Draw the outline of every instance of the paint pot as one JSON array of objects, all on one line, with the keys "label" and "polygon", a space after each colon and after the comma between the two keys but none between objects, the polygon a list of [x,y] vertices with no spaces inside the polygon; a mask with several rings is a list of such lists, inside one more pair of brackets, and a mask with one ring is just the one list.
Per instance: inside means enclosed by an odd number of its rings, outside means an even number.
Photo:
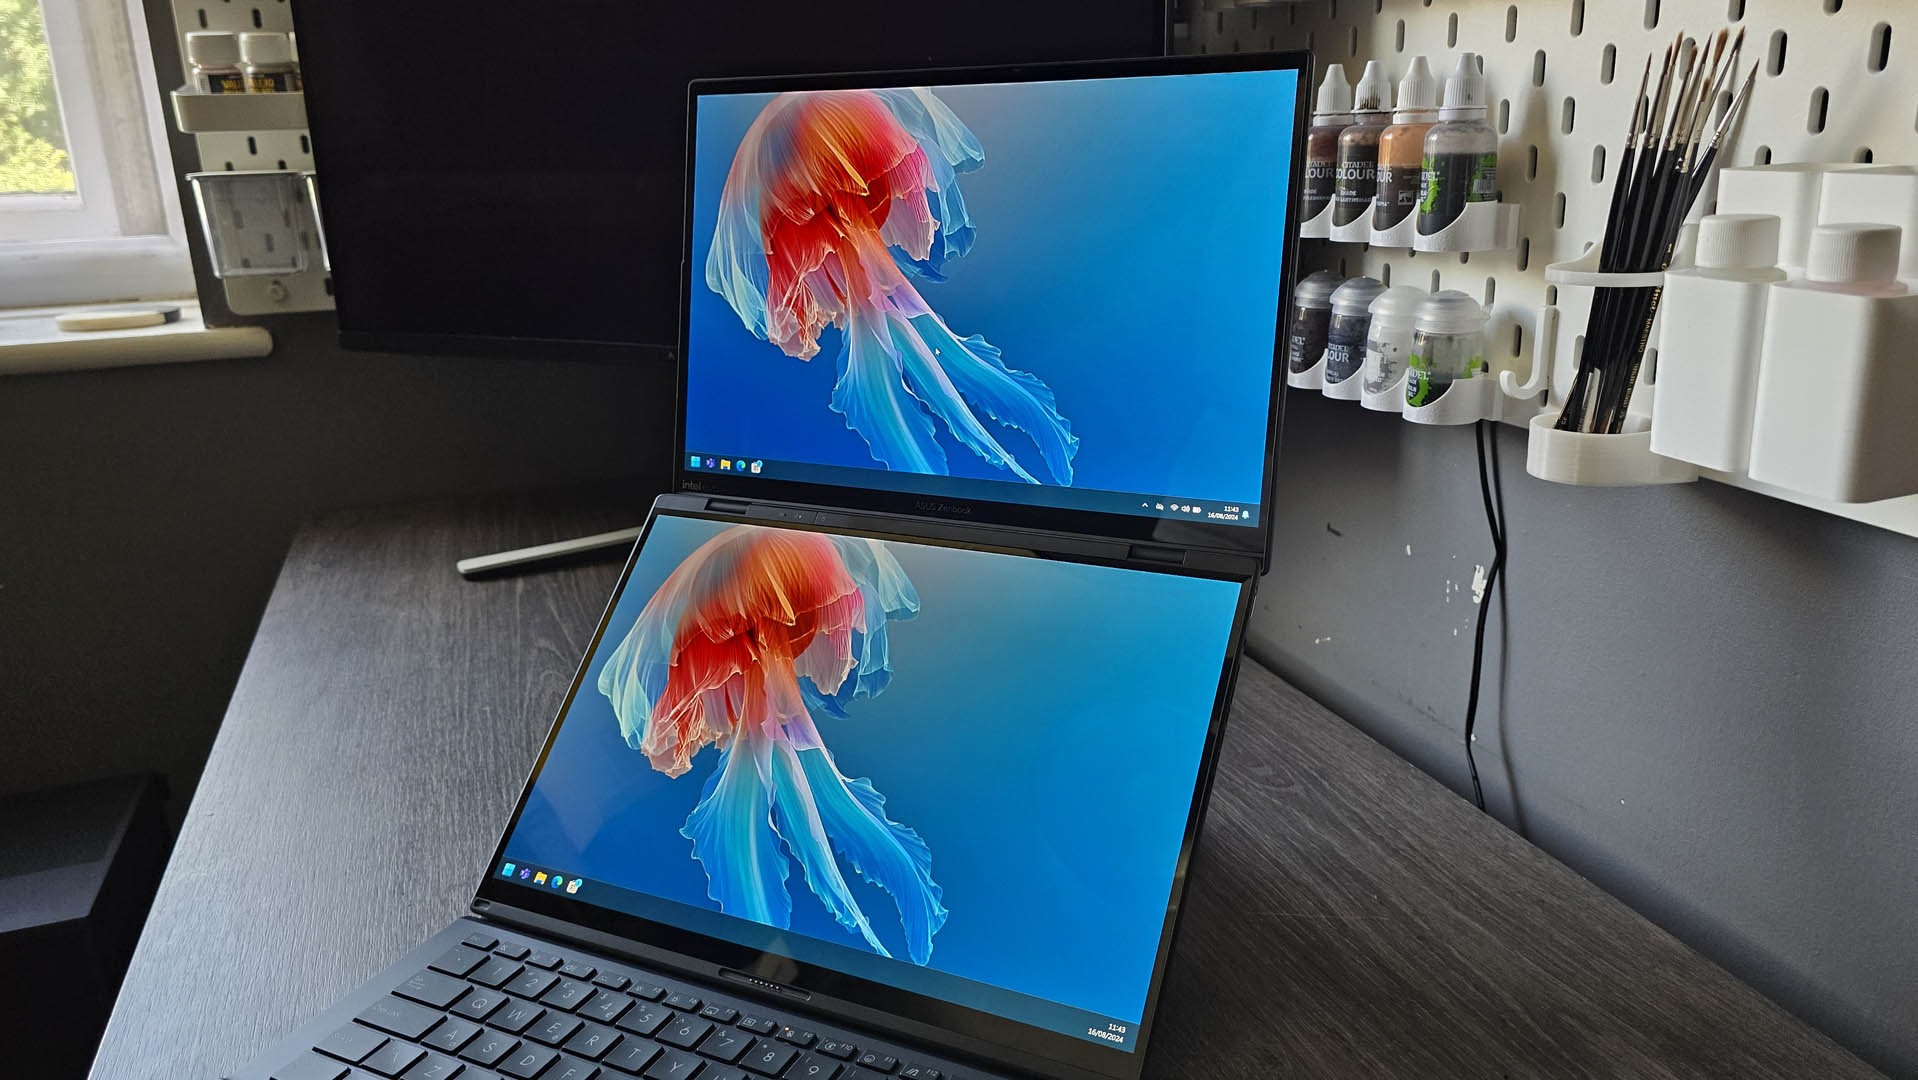
[{"label": "paint pot", "polygon": [[1377,395],[1390,390],[1406,375],[1408,357],[1412,347],[1417,311],[1428,295],[1422,290],[1407,285],[1383,290],[1371,303],[1362,373],[1364,392]]},{"label": "paint pot", "polygon": [[1287,366],[1290,373],[1301,374],[1311,369],[1324,355],[1328,342],[1331,311],[1330,297],[1343,280],[1335,272],[1322,270],[1307,276],[1296,285],[1293,292],[1293,305],[1287,333]]},{"label": "paint pot", "polygon": [[1377,279],[1362,276],[1349,279],[1337,288],[1330,296],[1330,317],[1325,355],[1326,365],[1323,381],[1327,388],[1357,376],[1363,364],[1370,321],[1370,304],[1386,289]]},{"label": "paint pot", "polygon": [[1406,402],[1408,408],[1433,404],[1454,382],[1468,379],[1484,368],[1483,342],[1486,313],[1474,298],[1458,290],[1445,290],[1424,298],[1415,319],[1412,347],[1407,359]]}]

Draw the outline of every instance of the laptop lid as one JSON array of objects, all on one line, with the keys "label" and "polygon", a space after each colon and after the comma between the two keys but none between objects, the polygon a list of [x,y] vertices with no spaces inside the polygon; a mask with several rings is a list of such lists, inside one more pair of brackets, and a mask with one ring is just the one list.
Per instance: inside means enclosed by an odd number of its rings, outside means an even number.
[{"label": "laptop lid", "polygon": [[1291,278],[1308,56],[1299,53],[693,82],[690,103],[676,490],[868,509],[1265,554],[1280,387],[1275,358]]},{"label": "laptop lid", "polygon": [[802,513],[774,525],[703,511],[704,499],[664,496],[649,520],[478,890],[475,909],[508,918],[523,912],[609,937],[641,957],[710,978],[741,977],[825,1013],[956,1054],[1050,1076],[1132,1078],[1139,1072],[1215,756],[1250,583],[1190,570],[1144,570],[1089,555],[1065,557],[998,544],[919,539],[827,526]]}]

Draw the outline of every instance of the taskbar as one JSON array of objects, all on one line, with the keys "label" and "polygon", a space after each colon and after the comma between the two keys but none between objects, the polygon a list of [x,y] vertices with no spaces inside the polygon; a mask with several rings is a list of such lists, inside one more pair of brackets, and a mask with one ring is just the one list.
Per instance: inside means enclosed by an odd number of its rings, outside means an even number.
[{"label": "taskbar", "polygon": [[1172,519],[1254,527],[1258,526],[1258,504],[1185,495],[1119,492],[996,480],[853,468],[686,451],[683,458],[689,472],[724,476],[741,475],[755,478],[844,487],[875,488],[874,475],[885,476],[884,488],[910,494],[990,501],[1131,516]]},{"label": "taskbar", "polygon": [[806,935],[790,933],[760,923],[528,863],[510,855],[492,871],[497,878],[541,891],[561,894],[586,903],[764,951],[785,955],[799,961],[1035,1027],[1125,1051],[1134,1050],[1138,1025],[920,965]]}]

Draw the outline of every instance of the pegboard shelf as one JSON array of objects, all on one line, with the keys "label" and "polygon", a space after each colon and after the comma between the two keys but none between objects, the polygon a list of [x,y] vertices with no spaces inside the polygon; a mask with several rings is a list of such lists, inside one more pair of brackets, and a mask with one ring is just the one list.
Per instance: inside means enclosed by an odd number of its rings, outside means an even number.
[{"label": "pegboard shelf", "polygon": [[189,134],[275,130],[305,130],[308,125],[303,92],[244,94],[208,94],[182,88],[172,91],[171,98],[177,127],[181,132]]}]

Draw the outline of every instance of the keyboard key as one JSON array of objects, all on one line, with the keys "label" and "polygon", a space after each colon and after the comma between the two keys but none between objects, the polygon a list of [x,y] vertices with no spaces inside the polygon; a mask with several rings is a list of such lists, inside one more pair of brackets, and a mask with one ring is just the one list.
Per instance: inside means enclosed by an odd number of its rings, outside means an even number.
[{"label": "keyboard key", "polygon": [[495,948],[499,943],[499,938],[479,931],[463,938],[463,944],[484,951],[489,951]]},{"label": "keyboard key", "polygon": [[488,959],[487,954],[463,945],[454,947],[440,957],[429,964],[430,968],[461,979]]},{"label": "keyboard key", "polygon": [[821,1053],[847,1061],[852,1060],[858,1053],[856,1047],[842,1041],[824,1040],[819,1043],[817,1049]]},{"label": "keyboard key", "polygon": [[661,1006],[647,1002],[641,1002],[617,1019],[615,1026],[622,1030],[643,1036],[652,1036],[666,1023],[673,1018],[673,1012]]},{"label": "keyboard key", "polygon": [[662,1048],[646,1039],[628,1036],[622,1038],[602,1060],[603,1064],[626,1073],[639,1074],[662,1052]]},{"label": "keyboard key", "polygon": [[523,945],[512,943],[505,943],[492,950],[498,955],[507,959],[516,961],[525,959],[529,954],[529,949]]},{"label": "keyboard key", "polygon": [[759,1035],[772,1035],[780,1028],[772,1019],[749,1015],[740,1019],[737,1026],[741,1028]]},{"label": "keyboard key", "polygon": [[740,1014],[734,1009],[716,1004],[706,1006],[698,1015],[721,1024],[732,1024]]},{"label": "keyboard key", "polygon": [[529,1025],[540,1019],[546,1013],[543,1008],[531,1002],[509,997],[506,1002],[487,1022],[491,1026],[516,1034],[520,1033]]},{"label": "keyboard key", "polygon": [[270,1073],[272,1080],[338,1080],[348,1074],[348,1068],[337,1061],[309,1052],[292,1062]]},{"label": "keyboard key", "polygon": [[593,977],[592,981],[600,986],[617,991],[626,989],[631,980],[626,976],[611,972],[603,972]]},{"label": "keyboard key", "polygon": [[565,1055],[561,1055],[548,1071],[542,1075],[541,1080],[591,1080],[600,1075],[600,1069],[595,1064]]},{"label": "keyboard key", "polygon": [[519,1041],[510,1035],[492,1031],[484,1031],[459,1052],[459,1056],[480,1065],[493,1066],[503,1057],[518,1047]]},{"label": "keyboard key", "polygon": [[749,1070],[768,1076],[777,1076],[792,1063],[797,1056],[796,1050],[774,1043],[763,1043],[738,1062]]},{"label": "keyboard key", "polygon": [[633,985],[629,992],[643,1000],[656,1002],[662,999],[667,993],[665,988],[657,985],[640,982]]},{"label": "keyboard key", "polygon": [[497,1066],[503,1073],[521,1080],[531,1080],[538,1075],[560,1056],[556,1051],[535,1045],[523,1044],[506,1058]]},{"label": "keyboard key", "polygon": [[550,1045],[556,1046],[567,1041],[581,1026],[581,1021],[571,1016],[561,1013],[549,1011],[543,1019],[526,1029],[524,1033],[526,1037]]},{"label": "keyboard key", "polygon": [[393,992],[403,997],[444,1010],[467,990],[467,984],[456,978],[431,970],[422,970],[409,977],[396,987]]},{"label": "keyboard key", "polygon": [[570,978],[561,978],[557,983],[540,997],[541,1003],[552,1007],[571,1011],[583,1004],[597,992],[589,983]]},{"label": "keyboard key", "polygon": [[437,1054],[428,1054],[405,1073],[401,1080],[450,1080],[459,1075],[464,1067],[460,1062]]},{"label": "keyboard key", "polygon": [[313,1048],[322,1052],[350,1063],[356,1063],[386,1042],[387,1037],[371,1028],[353,1023],[349,1023],[319,1041]]},{"label": "keyboard key", "polygon": [[900,1080],[942,1080],[942,1074],[939,1070],[927,1067],[909,1065],[899,1072]]},{"label": "keyboard key", "polygon": [[702,1067],[703,1063],[692,1055],[678,1050],[666,1050],[641,1074],[647,1080],[690,1080]]},{"label": "keyboard key", "polygon": [[456,1052],[483,1030],[478,1023],[455,1017],[448,1017],[423,1040],[426,1045],[451,1053]]},{"label": "keyboard key", "polygon": [[493,956],[467,976],[470,980],[490,988],[498,988],[521,973],[523,966],[515,961],[498,956]]},{"label": "keyboard key", "polygon": [[509,1000],[509,996],[502,991],[483,989],[474,989],[450,1009],[452,1013],[477,1021],[484,1021]]},{"label": "keyboard key", "polygon": [[749,1035],[726,1028],[716,1028],[696,1047],[700,1054],[728,1064],[735,1062],[751,1047],[754,1041]]},{"label": "keyboard key", "polygon": [[675,1009],[684,1012],[697,1012],[702,1006],[702,1002],[698,997],[684,993],[674,993],[666,998],[666,1004]]},{"label": "keyboard key", "polygon": [[709,1065],[700,1075],[699,1080],[755,1080],[745,1073],[734,1068],[715,1065]]},{"label": "keyboard key", "polygon": [[809,1030],[797,1029],[786,1027],[780,1031],[777,1037],[781,1040],[803,1048],[812,1046],[816,1039],[816,1034]]},{"label": "keyboard key", "polygon": [[557,981],[558,977],[548,972],[536,969],[528,969],[505,984],[503,989],[521,997],[537,998]]},{"label": "keyboard key", "polygon": [[548,970],[556,969],[562,962],[562,958],[554,954],[536,951],[529,956],[526,962],[534,966]]},{"label": "keyboard key", "polygon": [[424,1051],[418,1047],[395,1041],[389,1042],[359,1063],[360,1067],[388,1077],[399,1076],[424,1056]]},{"label": "keyboard key", "polygon": [[441,1013],[397,996],[389,995],[364,1009],[356,1018],[362,1022],[393,1035],[408,1039],[417,1039],[441,1019]]},{"label": "keyboard key", "polygon": [[583,1025],[565,1044],[564,1049],[571,1053],[594,1060],[600,1059],[613,1047],[621,1036],[611,1028],[589,1023]]},{"label": "keyboard key", "polygon": [[636,1003],[632,998],[615,992],[604,992],[597,994],[584,1006],[577,1011],[580,1016],[603,1023],[613,1023]]},{"label": "keyboard key", "polygon": [[836,1080],[844,1067],[839,1062],[813,1054],[807,1054],[800,1058],[787,1076],[793,1080]]},{"label": "keyboard key", "polygon": [[590,980],[597,974],[597,969],[591,965],[576,961],[570,961],[563,964],[559,970],[561,974],[575,979]]},{"label": "keyboard key", "polygon": [[659,1040],[684,1049],[691,1049],[699,1043],[714,1026],[710,1023],[691,1016],[680,1015],[675,1017],[658,1035]]},{"label": "keyboard key", "polygon": [[855,1066],[850,1066],[842,1073],[841,1080],[888,1080],[884,1075]]},{"label": "keyboard key", "polygon": [[858,1065],[865,1068],[881,1073],[891,1073],[897,1066],[897,1059],[893,1057],[876,1052],[868,1052],[858,1057]]}]

